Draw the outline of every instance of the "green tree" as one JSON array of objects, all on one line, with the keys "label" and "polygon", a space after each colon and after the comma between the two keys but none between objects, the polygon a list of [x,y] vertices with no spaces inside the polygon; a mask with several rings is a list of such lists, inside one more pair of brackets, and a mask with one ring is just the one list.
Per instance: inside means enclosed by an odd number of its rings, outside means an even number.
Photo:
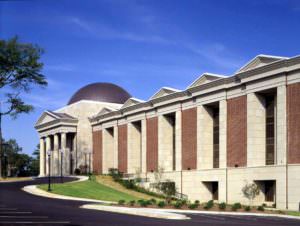
[{"label": "green tree", "polygon": [[39,173],[39,163],[40,155],[39,144],[38,144],[32,155],[33,155],[33,158],[31,158],[31,162],[29,168],[30,166],[29,172],[30,170],[30,175],[37,176]]},{"label": "green tree", "polygon": [[34,86],[39,86],[43,87],[47,85],[46,77],[41,72],[44,64],[39,61],[43,51],[39,46],[27,43],[20,43],[17,37],[7,40],[0,40],[0,86],[3,96],[1,96],[0,105],[0,178],[2,175],[1,168],[2,160],[2,117],[7,115],[14,119],[21,113],[28,113],[33,110],[33,106],[25,103],[21,97],[21,94],[25,92],[30,92]]},{"label": "green tree", "polygon": [[19,158],[18,156],[22,149],[17,143],[16,140],[12,139],[5,141],[3,138],[3,143],[7,144],[3,146],[3,149],[4,163],[2,167],[3,171],[3,174],[6,176],[11,176],[16,174],[17,172],[16,160]]}]

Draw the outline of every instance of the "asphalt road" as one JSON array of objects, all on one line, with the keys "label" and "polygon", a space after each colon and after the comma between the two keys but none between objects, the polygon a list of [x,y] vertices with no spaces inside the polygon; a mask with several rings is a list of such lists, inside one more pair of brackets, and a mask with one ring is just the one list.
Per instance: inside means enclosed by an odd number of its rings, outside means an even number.
[{"label": "asphalt road", "polygon": [[[89,226],[177,226],[252,226],[300,226],[300,221],[296,220],[271,217],[234,216],[234,215],[227,216],[198,214],[188,215],[193,219],[189,220],[167,220],[127,215],[83,209],[77,208],[86,202],[52,199],[31,195],[21,190],[21,188],[27,185],[44,183],[48,180],[45,178],[33,181],[6,183],[0,183],[0,225],[46,225]],[[70,178],[64,180],[71,180]]]}]

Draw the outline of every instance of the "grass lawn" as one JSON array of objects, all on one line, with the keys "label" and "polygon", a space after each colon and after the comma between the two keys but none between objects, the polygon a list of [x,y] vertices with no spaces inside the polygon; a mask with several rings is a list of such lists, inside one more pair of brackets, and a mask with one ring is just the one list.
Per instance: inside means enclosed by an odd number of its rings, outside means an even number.
[{"label": "grass lawn", "polygon": [[300,218],[300,212],[296,211],[287,211],[286,214],[288,215],[295,216],[299,216]]},{"label": "grass lawn", "polygon": [[[52,193],[64,195],[68,196],[86,198],[102,200],[107,201],[115,201],[124,200],[128,202],[128,201],[133,200],[138,200],[139,198],[135,196],[121,192],[111,188],[99,183],[94,180],[87,180],[89,181],[78,182],[59,184],[52,184]],[[38,187],[44,190],[47,190],[48,186],[48,185],[44,184],[46,185],[39,185]]]}]

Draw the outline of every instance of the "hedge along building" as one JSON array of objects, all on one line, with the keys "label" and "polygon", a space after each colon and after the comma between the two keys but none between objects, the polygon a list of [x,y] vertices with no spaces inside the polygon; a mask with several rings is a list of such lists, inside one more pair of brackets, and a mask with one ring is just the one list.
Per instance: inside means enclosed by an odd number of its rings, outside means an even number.
[{"label": "hedge along building", "polygon": [[[260,195],[254,200],[254,204],[267,203],[271,204],[276,203],[277,207],[283,209],[297,209],[300,201],[300,143],[299,139],[300,117],[300,57],[289,58],[259,55],[244,66],[232,76],[228,77],[207,73],[202,75],[183,91],[166,87],[162,88],[147,101],[130,98],[122,105],[107,106],[103,105],[93,112],[89,112],[89,121],[85,116],[83,124],[87,124],[91,129],[86,132],[94,139],[89,139],[90,148],[93,149],[93,172],[98,173],[108,173],[109,168],[117,168],[121,171],[128,174],[138,174],[148,179],[149,183],[154,181],[154,174],[159,168],[163,168],[163,178],[174,181],[179,192],[186,195],[192,200],[198,199],[205,202],[211,199],[230,203],[239,202],[248,204],[241,191],[246,183],[256,183],[261,191]],[[71,117],[77,117],[68,112]]]}]

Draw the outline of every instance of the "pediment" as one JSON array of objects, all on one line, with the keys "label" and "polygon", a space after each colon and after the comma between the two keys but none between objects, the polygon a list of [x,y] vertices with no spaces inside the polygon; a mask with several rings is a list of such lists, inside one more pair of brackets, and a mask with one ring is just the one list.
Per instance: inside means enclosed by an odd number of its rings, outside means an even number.
[{"label": "pediment", "polygon": [[205,73],[203,74],[199,77],[191,84],[186,88],[190,88],[205,84],[218,79],[223,78],[226,76],[215,74],[209,73]]},{"label": "pediment", "polygon": [[247,63],[237,71],[237,73],[244,72],[250,70],[266,65],[280,60],[287,59],[286,57],[275,56],[265,55],[258,55]]},{"label": "pediment", "polygon": [[36,126],[39,125],[43,124],[48,123],[50,122],[58,119],[58,117],[54,115],[47,111],[43,112],[43,113],[38,120],[36,124]]},{"label": "pediment", "polygon": [[180,90],[168,87],[164,87],[162,88],[153,95],[150,99],[150,100],[158,98],[172,93],[179,92],[180,92]]},{"label": "pediment", "polygon": [[97,115],[97,116],[101,115],[114,111],[115,109],[107,107],[105,107],[101,109]]},{"label": "pediment", "polygon": [[135,105],[141,103],[145,102],[144,101],[136,98],[129,98],[123,105],[121,108],[121,109]]}]

